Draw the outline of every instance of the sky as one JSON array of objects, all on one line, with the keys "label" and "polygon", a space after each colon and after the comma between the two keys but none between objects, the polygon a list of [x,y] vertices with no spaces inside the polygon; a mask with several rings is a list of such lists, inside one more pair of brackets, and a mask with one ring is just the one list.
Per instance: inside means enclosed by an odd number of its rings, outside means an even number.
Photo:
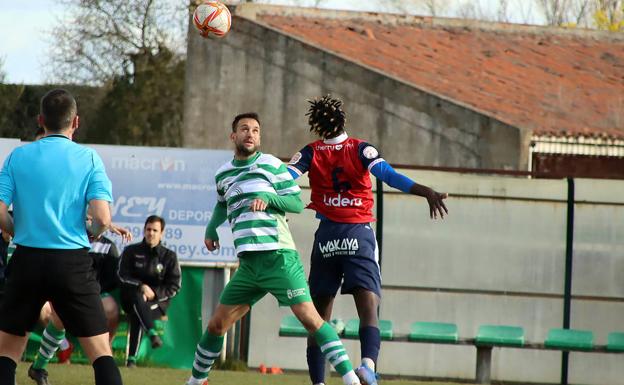
[{"label": "sky", "polygon": [[[46,51],[46,46],[51,43],[49,33],[52,28],[64,15],[64,11],[57,0],[0,0],[0,55],[0,59],[3,63],[0,68],[6,75],[5,81],[9,83],[40,84],[45,83],[44,58]],[[378,2],[372,1],[350,0],[324,0],[321,5],[326,8],[360,10],[367,11],[380,11],[374,7]],[[304,5],[313,3],[313,0],[266,0],[273,4],[299,4]],[[473,0],[481,3],[481,7],[495,9],[498,0]],[[520,11],[512,1],[509,12],[512,19],[519,18]],[[186,1],[184,0],[169,0],[173,1]]]}]

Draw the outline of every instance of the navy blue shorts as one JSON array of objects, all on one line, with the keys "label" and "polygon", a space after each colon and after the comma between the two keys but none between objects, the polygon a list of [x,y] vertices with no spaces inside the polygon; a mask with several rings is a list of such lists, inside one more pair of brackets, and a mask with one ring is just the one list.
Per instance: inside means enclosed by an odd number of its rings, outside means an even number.
[{"label": "navy blue shorts", "polygon": [[309,279],[310,292],[312,297],[336,296],[338,288],[342,285],[341,294],[352,294],[355,288],[363,288],[381,296],[381,279],[378,258],[378,249],[374,231],[369,224],[359,224],[339,223],[323,220],[316,231],[311,258],[311,265]]}]

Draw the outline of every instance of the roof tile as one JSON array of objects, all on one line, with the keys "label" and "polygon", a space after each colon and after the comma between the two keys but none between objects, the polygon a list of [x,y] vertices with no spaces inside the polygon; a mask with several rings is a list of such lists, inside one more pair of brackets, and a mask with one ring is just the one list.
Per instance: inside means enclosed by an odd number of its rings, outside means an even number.
[{"label": "roof tile", "polygon": [[324,49],[402,80],[424,90],[461,103],[514,126],[529,130],[538,135],[577,136],[603,136],[624,138],[624,39],[601,39],[588,35],[532,33],[521,33],[505,27],[499,31],[469,27],[436,26],[430,23],[409,24],[384,24],[377,21],[357,20],[344,20],[263,14],[258,21]]}]

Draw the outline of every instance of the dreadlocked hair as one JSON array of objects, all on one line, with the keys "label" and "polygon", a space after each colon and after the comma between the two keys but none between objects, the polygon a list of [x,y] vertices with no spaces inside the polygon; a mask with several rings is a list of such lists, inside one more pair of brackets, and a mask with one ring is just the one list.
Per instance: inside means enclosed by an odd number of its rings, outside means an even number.
[{"label": "dreadlocked hair", "polygon": [[310,131],[325,139],[334,137],[343,132],[346,119],[346,115],[342,109],[342,101],[338,99],[333,99],[329,94],[320,99],[308,100],[311,105],[306,116],[310,116],[308,120],[310,127]]}]

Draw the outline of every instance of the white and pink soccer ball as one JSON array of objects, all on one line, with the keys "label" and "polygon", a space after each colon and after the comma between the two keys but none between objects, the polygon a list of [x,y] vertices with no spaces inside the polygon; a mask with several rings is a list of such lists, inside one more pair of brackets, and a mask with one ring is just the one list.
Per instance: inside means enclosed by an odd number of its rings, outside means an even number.
[{"label": "white and pink soccer ball", "polygon": [[222,37],[226,35],[230,29],[231,25],[231,14],[228,8],[223,3],[216,1],[206,1],[195,8],[193,15],[193,23],[203,37]]}]

